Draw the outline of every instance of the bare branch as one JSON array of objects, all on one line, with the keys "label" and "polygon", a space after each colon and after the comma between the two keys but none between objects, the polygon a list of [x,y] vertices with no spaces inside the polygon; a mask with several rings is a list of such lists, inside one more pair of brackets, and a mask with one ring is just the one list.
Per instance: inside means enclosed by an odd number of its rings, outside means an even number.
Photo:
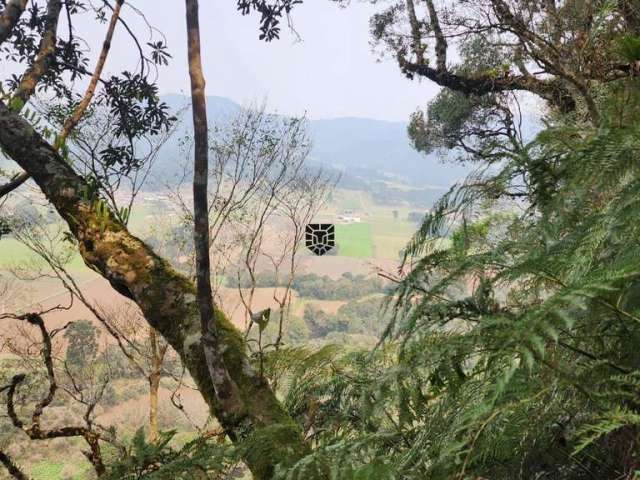
[{"label": "bare branch", "polygon": [[90,416],[99,398],[92,403],[87,403],[88,407],[85,416],[86,427],[82,426],[68,426],[51,429],[42,429],[41,418],[44,411],[52,402],[58,387],[53,364],[51,334],[47,330],[41,315],[33,313],[16,316],[15,319],[25,321],[39,329],[43,344],[41,352],[42,359],[46,367],[48,384],[46,395],[35,405],[31,418],[30,425],[26,425],[19,417],[15,408],[15,395],[19,387],[26,378],[24,374],[14,375],[7,390],[7,414],[15,427],[24,431],[31,440],[46,440],[56,438],[83,437],[90,448],[90,452],[86,452],[85,456],[90,460],[98,476],[102,475],[106,470],[102,460],[101,450],[99,444],[100,436],[97,432],[93,431]]},{"label": "bare branch", "polygon": [[97,63],[88,86],[82,99],[73,112],[65,121],[61,131],[56,139],[55,148],[59,148],[65,141],[70,132],[76,127],[93,98],[97,84],[102,74],[111,46],[116,25],[120,16],[121,8],[125,0],[117,0],[111,17],[107,31]]},{"label": "bare branch", "polygon": [[0,186],[0,199],[13,191],[19,187],[29,179],[30,177],[25,171],[14,176],[10,181],[5,184]]}]

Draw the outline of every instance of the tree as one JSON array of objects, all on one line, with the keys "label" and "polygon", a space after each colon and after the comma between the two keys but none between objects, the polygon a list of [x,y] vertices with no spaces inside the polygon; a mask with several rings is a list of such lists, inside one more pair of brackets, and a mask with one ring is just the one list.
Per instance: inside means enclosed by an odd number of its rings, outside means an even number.
[{"label": "tree", "polygon": [[[12,375],[9,384],[0,387],[0,393],[6,391],[7,399],[6,404],[7,416],[13,428],[20,430],[32,441],[45,441],[62,438],[82,438],[89,448],[85,455],[99,477],[106,472],[102,452],[101,442],[109,442],[116,448],[122,447],[113,437],[113,431],[98,424],[95,420],[95,410],[102,398],[109,380],[100,381],[100,386],[83,378],[82,383],[78,382],[77,372],[71,372],[65,364],[64,370],[69,380],[69,386],[58,382],[60,372],[54,357],[53,341],[55,336],[74,323],[69,323],[66,327],[49,332],[40,313],[33,313],[23,314],[2,314],[0,320],[5,322],[10,318],[35,327],[41,340],[39,352],[41,376],[40,383],[45,392],[38,397],[30,399],[25,408],[33,410],[28,420],[22,418],[23,408],[19,408],[21,401],[18,395],[18,389],[26,383],[27,377],[24,373]],[[60,387],[76,402],[84,406],[83,425],[55,425],[47,427],[43,418],[46,411],[52,404]],[[70,335],[74,342],[73,357],[85,359],[95,354],[80,344],[80,340],[92,338],[94,332],[84,324],[78,328],[77,332]],[[15,478],[28,478],[6,453],[0,449],[0,460]],[[23,358],[27,359],[31,355],[27,354]]]},{"label": "tree", "polygon": [[68,343],[66,354],[66,363],[82,369],[90,365],[96,358],[98,354],[97,330],[88,320],[79,320],[70,325],[64,332],[64,336]]},{"label": "tree", "polygon": [[[29,53],[24,60],[34,59],[18,84],[12,85],[13,95],[9,106],[0,101],[0,144],[6,154],[27,172],[67,223],[86,264],[102,274],[116,290],[137,303],[151,326],[158,330],[179,355],[198,385],[203,396],[231,438],[235,440],[258,435],[261,428],[270,427],[269,443],[273,447],[269,455],[248,451],[245,460],[257,477],[269,477],[275,465],[300,455],[304,448],[297,426],[286,414],[265,382],[250,368],[241,337],[219,310],[215,310],[215,322],[220,350],[232,381],[237,385],[239,401],[231,405],[217,396],[200,340],[202,336],[194,287],[192,283],[174,270],[145,244],[131,234],[117,217],[103,202],[87,180],[79,175],[29,122],[16,111],[32,96],[36,86],[58,93],[67,100],[74,98],[64,79],[64,74],[86,76],[75,38],[67,49],[57,47],[57,26],[63,3],[56,0],[48,0],[46,12],[36,6],[30,21],[20,20],[20,16],[6,11],[13,34],[8,52],[24,45]],[[152,53],[151,60],[140,50],[142,72],[109,79],[104,85],[104,101],[111,109],[120,113],[118,132],[127,138],[134,139],[143,132],[163,129],[171,121],[163,105],[158,102],[156,89],[148,80],[146,67],[166,62],[165,44],[151,43]],[[294,2],[241,2],[243,14],[253,8],[263,13],[262,24],[269,40],[278,32],[273,20],[289,11]],[[42,40],[37,48],[22,44],[27,37],[15,33],[28,31],[34,24],[44,26]],[[114,154],[113,149],[106,149],[104,161]],[[128,151],[123,151],[124,161],[133,161]]]},{"label": "tree", "polygon": [[[584,101],[592,121],[598,121],[599,112],[588,86],[588,81],[611,82],[626,76],[631,68],[630,62],[617,62],[603,56],[602,52],[619,31],[637,28],[638,17],[632,2],[624,1],[609,5],[600,1],[591,2],[583,9],[574,9],[571,3],[546,2],[540,5],[518,0],[492,0],[488,2],[471,2],[470,8],[455,8],[448,12],[431,0],[419,5],[412,0],[394,3],[383,12],[375,15],[372,21],[372,32],[376,41],[392,52],[403,72],[409,77],[422,76],[452,91],[479,96],[517,90],[528,91],[547,100],[564,112],[574,110],[578,101]],[[451,43],[461,36],[463,46],[475,43],[483,45],[485,58],[494,57],[496,62],[491,69],[484,63],[451,66],[448,51]],[[534,72],[529,69],[532,64],[538,69]]]},{"label": "tree", "polygon": [[[373,30],[394,50],[405,73],[428,77],[446,87],[421,120],[435,128],[411,132],[420,149],[463,147],[480,170],[435,203],[404,252],[404,269],[390,303],[394,315],[377,350],[326,357],[325,352],[291,353],[291,389],[285,395],[291,408],[318,435],[313,453],[287,471],[289,478],[322,478],[315,473],[329,467],[338,479],[374,475],[380,478],[485,478],[632,479],[637,475],[638,457],[624,453],[638,451],[638,359],[635,346],[638,336],[638,282],[637,203],[640,176],[636,165],[639,117],[637,75],[628,73],[640,56],[639,39],[625,33],[638,30],[636,2],[505,2],[493,0],[435,7],[435,2],[398,2],[374,19]],[[509,132],[519,106],[499,95],[512,89],[532,92],[550,103],[545,128],[529,142]],[[465,59],[454,68],[446,62],[446,49],[458,36],[476,46],[471,53],[500,61],[495,50],[514,60],[505,68]],[[427,63],[426,51],[433,46],[435,59]],[[491,116],[501,111],[505,122]],[[444,240],[445,232],[452,232],[450,243]]]},{"label": "tree", "polygon": [[[96,305],[94,310],[98,313],[101,323],[108,325],[110,331],[117,333],[119,341],[118,346],[131,368],[148,382],[149,388],[148,440],[153,443],[160,439],[158,421],[158,406],[160,383],[163,377],[171,377],[175,375],[166,364],[172,354],[169,350],[169,346],[157,333],[153,328],[147,325],[137,308],[131,304],[116,308],[103,305]],[[176,382],[179,386],[180,382],[177,378]]]},{"label": "tree", "polygon": [[[638,31],[638,8],[634,1],[589,1],[580,9],[573,2],[510,0],[473,1],[449,6],[448,2],[401,0],[392,2],[371,18],[371,32],[375,45],[395,58],[402,73],[411,79],[424,77],[444,88],[426,108],[417,110],[411,117],[409,135],[416,148],[427,153],[437,149],[449,155],[456,154],[463,160],[478,162],[481,169],[490,158],[497,162],[506,155],[517,155],[529,139],[520,128],[530,120],[521,118],[519,102],[528,96],[542,99],[550,110],[561,115],[570,114],[598,125],[605,109],[600,92],[629,75],[635,68],[634,58],[612,54],[611,47],[622,32]],[[522,197],[522,189],[512,189],[510,195]],[[520,169],[509,181],[521,176],[527,169]],[[450,54],[455,48],[456,56]]]},{"label": "tree", "polygon": [[[283,337],[289,318],[291,302],[291,294],[295,280],[298,274],[298,255],[303,242],[307,224],[311,222],[321,209],[334,188],[337,180],[321,170],[304,174],[290,185],[279,206],[279,215],[285,219],[289,228],[277,238],[282,246],[279,255],[271,255],[267,252],[262,253],[271,261],[275,275],[275,285],[284,287],[274,290],[274,299],[278,305],[279,311],[277,334],[273,347],[277,350],[281,348],[283,341]],[[282,268],[285,263],[286,269]]]},{"label": "tree", "polygon": [[[168,373],[164,365],[167,355],[168,346],[144,320],[135,306],[130,304],[117,308],[95,302],[85,296],[81,287],[69,271],[69,264],[72,259],[72,252],[65,237],[64,227],[59,224],[45,225],[41,216],[37,216],[30,218],[15,218],[11,224],[14,237],[31,251],[42,261],[43,265],[31,263],[14,267],[12,273],[23,280],[31,280],[39,278],[57,278],[70,296],[70,306],[76,300],[82,303],[94,316],[116,343],[116,349],[124,356],[130,367],[149,382],[149,440],[153,442],[159,438],[158,425],[158,394],[162,375]],[[85,319],[71,323],[65,330],[63,335],[68,341],[65,366],[65,372],[73,378],[72,385],[78,388],[95,383],[102,368],[109,371],[108,377],[115,377],[111,363],[116,360],[103,351],[99,357],[98,340],[98,329],[90,322]],[[106,360],[107,365],[98,365],[98,360]]]},{"label": "tree", "polygon": [[[306,119],[284,117],[268,113],[263,106],[244,108],[233,119],[217,123],[209,131],[210,159],[209,183],[211,187],[208,195],[210,256],[213,261],[212,274],[214,298],[222,302],[219,292],[222,280],[228,279],[227,284],[237,284],[249,328],[253,309],[253,295],[257,286],[282,286],[274,291],[274,301],[284,307],[289,302],[291,287],[297,266],[297,261],[305,226],[321,208],[335,183],[333,177],[320,169],[311,168],[307,161],[311,144]],[[171,196],[181,216],[181,228],[189,228],[193,218],[190,199],[185,197],[183,186],[179,184],[171,189]],[[265,261],[274,269],[271,275],[275,282],[268,285],[259,285],[259,276],[267,273],[259,270]],[[186,152],[191,154],[192,140],[188,137],[184,143]],[[186,244],[183,252],[188,253],[191,246]],[[286,308],[281,308],[281,317],[286,315]],[[192,171],[187,165],[185,176]],[[284,326],[284,316],[279,323]]]},{"label": "tree", "polygon": [[196,258],[196,297],[199,310],[202,330],[200,340],[213,387],[212,391],[226,416],[232,417],[242,401],[239,397],[238,388],[230,376],[221,349],[220,336],[216,322],[211,285],[211,275],[209,251],[209,221],[207,197],[208,193],[208,126],[206,110],[205,83],[201,62],[198,0],[186,0],[187,40],[194,132],[194,177],[193,184],[194,222],[194,243]]},{"label": "tree", "polygon": [[[502,218],[507,229],[487,229],[484,221],[458,226],[451,247],[442,246],[435,234],[412,245],[413,267],[399,282],[394,298],[393,318],[380,345],[373,351],[289,351],[280,366],[290,388],[283,393],[289,407],[315,437],[316,445],[311,454],[287,471],[288,478],[322,478],[322,468],[331,468],[337,478],[352,478],[369,474],[384,478],[555,478],[575,480],[587,477],[633,479],[638,466],[638,457],[626,453],[638,450],[638,392],[635,386],[639,365],[636,344],[639,334],[637,292],[638,284],[637,209],[625,207],[626,202],[637,203],[638,171],[628,155],[637,155],[637,122],[610,129],[593,129],[584,139],[585,129],[556,127],[537,140],[533,155],[552,156],[563,164],[560,187],[537,212]],[[442,214],[428,217],[428,226],[439,228]],[[468,277],[481,278],[468,290]],[[576,134],[567,144],[568,132]]]}]

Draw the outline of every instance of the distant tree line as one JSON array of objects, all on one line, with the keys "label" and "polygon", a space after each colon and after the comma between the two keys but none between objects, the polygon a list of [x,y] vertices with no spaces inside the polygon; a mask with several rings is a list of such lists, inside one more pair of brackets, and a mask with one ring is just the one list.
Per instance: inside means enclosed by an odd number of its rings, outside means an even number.
[{"label": "distant tree line", "polygon": [[[350,272],[346,272],[340,278],[335,279],[325,275],[321,276],[314,273],[300,274],[293,280],[292,288],[302,297],[308,297],[320,300],[343,300],[356,299],[368,295],[385,292],[385,285],[381,279],[360,274],[355,275]],[[282,286],[272,271],[263,271],[256,274],[256,287],[263,288]],[[250,288],[250,279],[246,276],[241,276],[239,282],[241,288]]]},{"label": "distant tree line", "polygon": [[328,313],[319,307],[309,304],[305,308],[303,316],[304,323],[309,328],[309,338],[323,338],[334,332],[366,335],[377,337],[381,334],[389,320],[382,309],[381,297],[352,300],[340,307],[335,314]]},{"label": "distant tree line", "polygon": [[[295,314],[290,316],[287,330],[284,335],[283,344],[291,348],[303,347],[311,343],[323,345],[330,344],[347,344],[351,346],[361,345],[370,346],[378,341],[390,319],[391,313],[384,308],[385,295],[375,294],[364,298],[352,299],[343,305],[334,313],[327,312],[321,305],[310,302],[306,304],[301,315]],[[278,335],[276,322],[270,322],[263,332],[263,343],[268,344],[274,341]],[[249,337],[257,341],[257,335],[254,330]],[[277,318],[277,312],[272,312],[272,317]]]}]

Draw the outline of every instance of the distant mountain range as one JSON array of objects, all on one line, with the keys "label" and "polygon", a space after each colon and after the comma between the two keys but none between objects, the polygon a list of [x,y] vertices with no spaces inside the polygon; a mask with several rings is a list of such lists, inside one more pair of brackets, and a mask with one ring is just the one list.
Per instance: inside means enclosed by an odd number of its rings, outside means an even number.
[{"label": "distant mountain range", "polygon": [[[425,156],[417,152],[411,147],[407,134],[407,124],[403,122],[393,122],[362,118],[345,117],[333,119],[309,120],[309,127],[313,145],[310,159],[313,163],[340,170],[345,183],[353,184],[355,179],[380,180],[385,177],[398,179],[412,186],[421,188],[437,186],[439,191],[447,188],[458,180],[465,177],[469,169],[459,165],[439,162],[435,155]],[[190,128],[191,116],[188,108],[190,99],[182,95],[166,95],[161,98],[175,111],[184,110],[182,123],[177,136],[165,145],[155,170],[166,175],[173,171],[179,154],[178,139],[185,130]],[[207,102],[209,122],[223,121],[238,113],[242,106],[227,98],[208,95]]]},{"label": "distant mountain range", "polygon": [[[454,163],[439,161],[436,155],[423,155],[413,150],[407,135],[407,124],[403,122],[393,122],[362,118],[345,117],[332,119],[309,120],[309,128],[313,142],[310,163],[341,171],[341,187],[355,189],[367,189],[375,193],[387,188],[388,183],[401,183],[413,188],[411,201],[422,197],[430,203],[450,186],[467,175],[471,169]],[[180,149],[180,138],[191,130],[190,98],[183,95],[172,94],[161,97],[175,112],[182,111],[182,120],[175,135],[163,146],[151,176],[157,179],[148,187],[153,188],[153,183],[160,185],[182,175],[184,162]],[[207,99],[208,114],[210,123],[225,121],[237,114],[241,108],[239,104],[227,98],[210,95]],[[537,129],[535,119],[527,119],[526,124],[532,136]],[[12,162],[3,161],[0,154],[0,167],[11,168]]]}]

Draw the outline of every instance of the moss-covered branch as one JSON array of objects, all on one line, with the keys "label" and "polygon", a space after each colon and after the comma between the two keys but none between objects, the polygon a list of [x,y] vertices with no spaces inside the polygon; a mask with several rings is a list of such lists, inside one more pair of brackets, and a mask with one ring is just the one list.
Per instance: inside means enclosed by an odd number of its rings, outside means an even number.
[{"label": "moss-covered branch", "polygon": [[202,336],[195,288],[192,282],[172,268],[169,263],[154,253],[150,247],[134,236],[111,213],[106,219],[98,216],[92,207],[96,199],[87,199],[88,186],[39,134],[23,119],[0,102],[0,145],[6,154],[20,165],[33,179],[69,226],[78,243],[80,252],[86,264],[107,279],[116,290],[136,302],[151,326],[158,330],[179,355],[197,384],[205,400],[231,439],[235,441],[259,435],[262,429],[281,432],[269,437],[270,448],[259,454],[246,453],[245,460],[256,478],[269,478],[276,464],[299,458],[306,450],[299,428],[282,408],[266,382],[251,366],[246,355],[243,339],[222,312],[215,311],[219,346],[232,379],[239,389],[238,402],[220,402],[215,393],[201,341]]}]

